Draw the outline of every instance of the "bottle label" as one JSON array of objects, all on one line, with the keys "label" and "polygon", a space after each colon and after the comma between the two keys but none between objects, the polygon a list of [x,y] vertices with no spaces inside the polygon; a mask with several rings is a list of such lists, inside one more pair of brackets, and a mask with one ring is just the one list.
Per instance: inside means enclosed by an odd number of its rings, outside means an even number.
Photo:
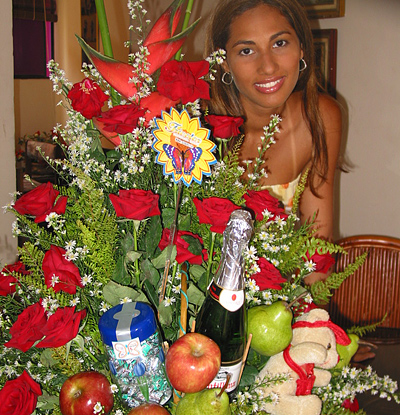
[{"label": "bottle label", "polygon": [[143,356],[142,351],[141,343],[139,338],[135,338],[130,340],[117,342],[112,342],[114,352],[117,359],[124,360],[136,359]]},{"label": "bottle label", "polygon": [[232,375],[231,376],[229,381],[228,386],[225,391],[230,392],[236,389],[238,385],[242,363],[241,361],[238,363],[233,365],[227,366],[221,365],[220,369],[213,381],[206,387],[210,389],[213,388],[217,388],[222,389],[226,382],[228,374]]},{"label": "bottle label", "polygon": [[244,302],[244,290],[235,291],[237,290],[230,290],[222,288],[216,285],[213,281],[209,288],[209,292],[212,297],[217,301],[226,309],[231,312],[236,311],[243,306]]}]

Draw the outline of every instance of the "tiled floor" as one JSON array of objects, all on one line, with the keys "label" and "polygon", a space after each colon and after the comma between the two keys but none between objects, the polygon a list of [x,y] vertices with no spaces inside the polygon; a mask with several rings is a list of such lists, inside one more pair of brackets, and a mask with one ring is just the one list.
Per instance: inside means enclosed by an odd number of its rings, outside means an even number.
[{"label": "tiled floor", "polygon": [[[383,346],[383,345],[378,346],[378,350],[376,352],[376,357],[369,361],[365,362],[366,364],[370,364],[379,376],[389,375],[392,379],[397,381],[400,388],[400,344]],[[369,415],[400,415],[400,405],[375,396],[371,396],[370,394],[365,394],[357,396],[361,408]]]}]

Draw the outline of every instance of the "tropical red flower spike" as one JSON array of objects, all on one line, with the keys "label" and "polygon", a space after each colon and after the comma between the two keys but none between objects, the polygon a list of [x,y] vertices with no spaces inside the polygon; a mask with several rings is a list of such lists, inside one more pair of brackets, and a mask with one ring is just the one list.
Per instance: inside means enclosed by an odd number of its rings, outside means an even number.
[{"label": "tropical red flower spike", "polygon": [[[178,35],[172,36],[177,26],[182,10],[182,4],[183,0],[174,0],[171,5],[156,22],[144,42],[150,54],[147,59],[150,67],[145,72],[150,75],[162,66],[166,62],[171,59],[182,46],[187,37],[198,22],[198,20]],[[136,84],[130,80],[136,75],[132,65],[105,56],[89,46],[83,39],[77,36],[78,41],[81,47],[103,78],[118,92],[125,97],[130,98],[137,92]]]},{"label": "tropical red flower spike", "polygon": [[182,13],[183,5],[184,0],[174,0],[172,4],[168,8],[159,18],[153,26],[149,33],[144,41],[144,47],[154,43],[158,42],[163,41],[173,36],[178,24]]},{"label": "tropical red flower spike", "polygon": [[135,74],[133,66],[103,55],[88,45],[83,39],[76,35],[79,43],[82,49],[104,79],[118,92],[123,96],[128,98],[134,96],[137,90],[135,83],[129,81],[135,76]]}]

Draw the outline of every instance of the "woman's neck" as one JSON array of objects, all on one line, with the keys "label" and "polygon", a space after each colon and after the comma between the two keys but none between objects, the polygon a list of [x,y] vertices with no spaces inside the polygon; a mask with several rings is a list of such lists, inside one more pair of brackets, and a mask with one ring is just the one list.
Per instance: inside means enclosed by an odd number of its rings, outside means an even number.
[{"label": "woman's neck", "polygon": [[246,109],[245,107],[246,120],[244,124],[245,134],[254,135],[258,134],[259,135],[263,135],[263,128],[268,125],[271,119],[271,116],[276,114],[281,116],[283,118],[286,106],[286,101],[283,105],[278,108],[269,109],[263,108],[252,108]]}]

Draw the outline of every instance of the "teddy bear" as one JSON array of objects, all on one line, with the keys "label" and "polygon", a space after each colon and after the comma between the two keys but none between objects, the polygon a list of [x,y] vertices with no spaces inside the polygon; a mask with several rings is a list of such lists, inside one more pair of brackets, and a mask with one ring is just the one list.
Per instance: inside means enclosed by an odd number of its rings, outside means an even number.
[{"label": "teddy bear", "polygon": [[339,357],[336,348],[336,344],[349,344],[350,340],[344,330],[330,321],[328,312],[322,309],[315,308],[299,317],[292,326],[293,336],[290,344],[284,351],[270,357],[267,363],[258,376],[262,379],[268,376],[280,374],[290,374],[289,379],[281,384],[264,388],[264,394],[275,393],[278,398],[276,403],[264,403],[260,409],[272,415],[317,415],[321,413],[322,403],[319,397],[311,393],[313,387],[322,387],[328,385],[331,379],[331,374],[327,369],[333,368],[338,362]]}]

